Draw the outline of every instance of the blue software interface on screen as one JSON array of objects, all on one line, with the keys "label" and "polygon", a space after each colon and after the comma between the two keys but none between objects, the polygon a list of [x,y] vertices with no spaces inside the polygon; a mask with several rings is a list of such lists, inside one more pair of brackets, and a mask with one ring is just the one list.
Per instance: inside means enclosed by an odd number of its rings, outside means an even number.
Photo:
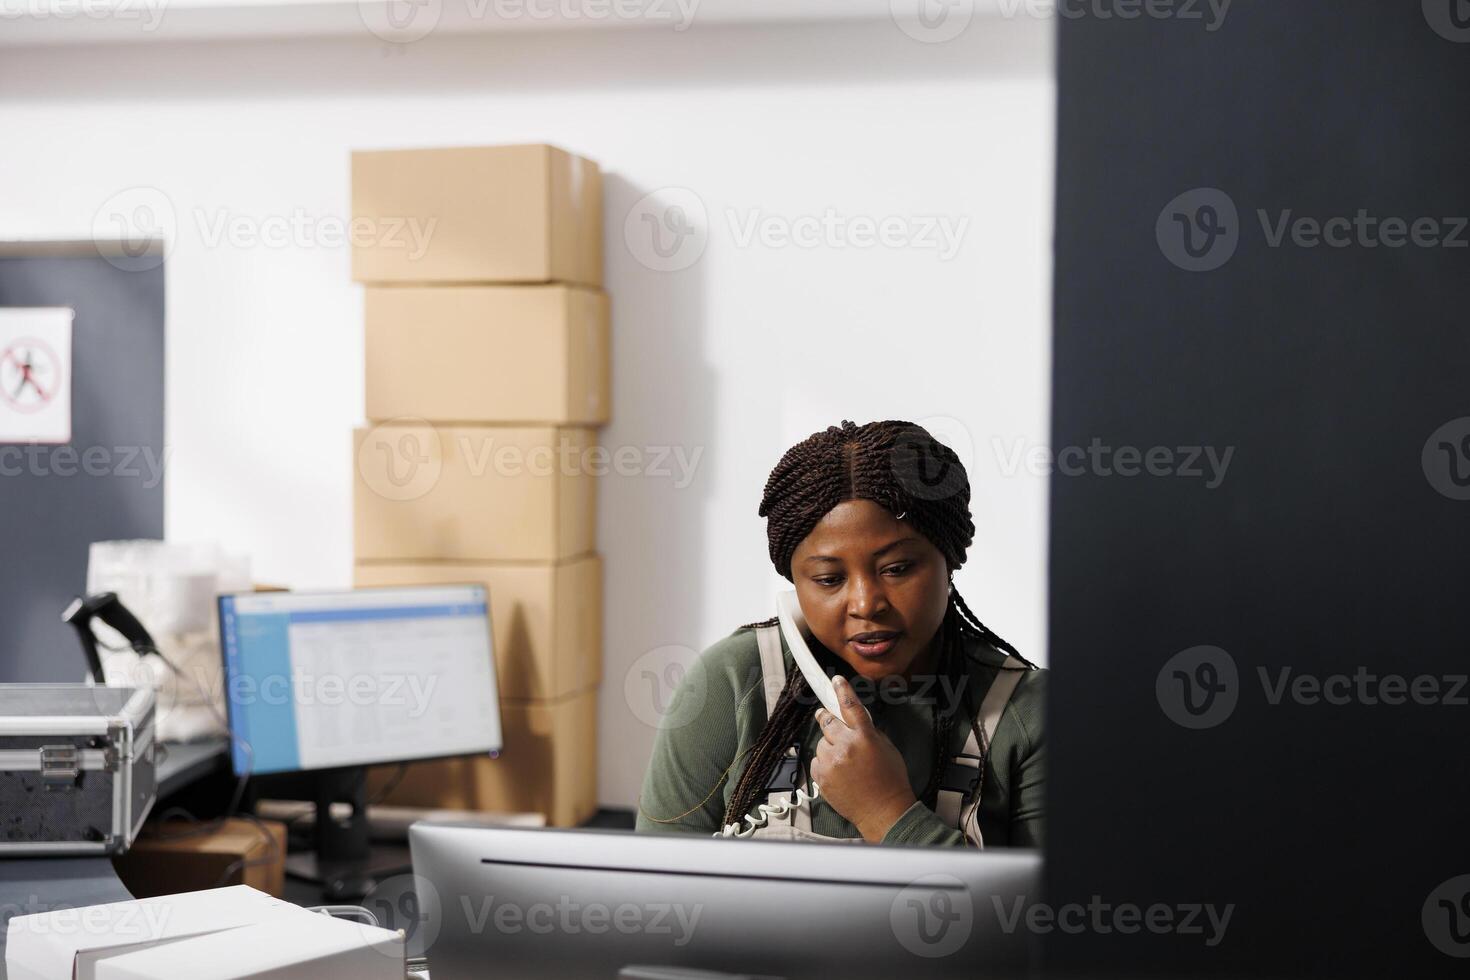
[{"label": "blue software interface on screen", "polygon": [[498,751],[502,740],[486,593],[482,586],[439,586],[316,594],[267,593],[226,596],[220,599],[220,623],[235,772],[242,774],[296,771]]}]

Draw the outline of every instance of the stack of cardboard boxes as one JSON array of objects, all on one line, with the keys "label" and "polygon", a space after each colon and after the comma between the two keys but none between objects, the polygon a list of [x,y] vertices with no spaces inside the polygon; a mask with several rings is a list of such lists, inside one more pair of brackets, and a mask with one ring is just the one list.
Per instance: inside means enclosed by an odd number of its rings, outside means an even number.
[{"label": "stack of cardboard boxes", "polygon": [[588,465],[598,426],[608,421],[610,403],[608,302],[602,290],[602,214],[600,173],[595,163],[546,145],[354,153],[352,162],[353,280],[365,284],[366,426],[355,433],[355,581],[360,586],[482,582],[488,589],[505,738],[502,757],[414,764],[388,799],[398,804],[544,813],[554,827],[580,824],[596,810],[596,689],[601,679],[602,563],[595,550],[595,465]]}]

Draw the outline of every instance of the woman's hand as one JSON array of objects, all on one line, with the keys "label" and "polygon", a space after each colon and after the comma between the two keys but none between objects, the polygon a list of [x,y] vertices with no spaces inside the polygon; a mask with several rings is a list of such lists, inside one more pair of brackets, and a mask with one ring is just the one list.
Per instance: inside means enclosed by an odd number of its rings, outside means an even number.
[{"label": "woman's hand", "polygon": [[840,814],[855,825],[866,841],[874,843],[881,841],[891,827],[916,800],[902,756],[887,736],[878,731],[849,683],[840,676],[832,678],[843,716],[840,720],[822,707],[814,713],[824,736],[818,744],[811,772],[823,798]]}]

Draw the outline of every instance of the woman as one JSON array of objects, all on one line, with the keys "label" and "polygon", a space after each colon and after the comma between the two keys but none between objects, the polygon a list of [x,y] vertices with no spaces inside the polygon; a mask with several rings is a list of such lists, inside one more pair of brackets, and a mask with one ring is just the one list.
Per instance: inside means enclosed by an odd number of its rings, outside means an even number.
[{"label": "woman", "polygon": [[[975,618],[951,582],[973,537],[968,480],[955,453],[913,423],[887,421],[827,428],[788,450],[769,477],[759,513],[767,519],[769,554],[778,571],[794,583],[818,663],[831,678],[843,711],[840,720],[821,708],[772,620],[741,628],[705,651],[679,687],[657,740],[639,803],[638,830],[716,834],[731,824],[762,838],[906,844],[1039,847],[1043,839],[1045,758],[1042,716],[1046,675]],[[819,785],[818,798],[791,809],[795,786]]]}]

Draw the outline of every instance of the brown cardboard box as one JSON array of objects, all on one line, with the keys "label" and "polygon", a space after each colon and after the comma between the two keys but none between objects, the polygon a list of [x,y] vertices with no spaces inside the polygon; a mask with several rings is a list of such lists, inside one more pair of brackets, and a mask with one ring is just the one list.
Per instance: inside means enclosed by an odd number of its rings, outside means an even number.
[{"label": "brown cardboard box", "polygon": [[587,428],[411,425],[394,422],[355,430],[354,505],[355,557],[360,560],[556,561],[595,551],[595,470],[598,464],[588,453],[596,446],[595,433]]},{"label": "brown cardboard box", "polygon": [[352,275],[357,282],[570,282],[599,287],[602,283],[602,196],[600,171],[595,163],[547,145],[504,146],[355,152],[352,156]]},{"label": "brown cardboard box", "polygon": [[[502,701],[502,713],[505,747],[500,758],[457,759],[410,764],[405,775],[383,802],[397,805],[510,812],[544,812],[551,827],[570,827],[586,822],[597,810],[597,691],[591,690],[553,701]],[[371,771],[367,791],[373,796],[396,775],[397,767],[385,766]]]},{"label": "brown cardboard box", "polygon": [[126,854],[113,858],[114,868],[128,891],[137,899],[239,884],[248,885],[278,898],[283,896],[286,846],[286,824],[274,821],[250,821],[233,817],[201,834],[206,825],[177,820],[162,823],[150,821]]},{"label": "brown cardboard box", "polygon": [[608,299],[601,291],[557,284],[534,286],[369,286],[365,296],[366,417],[377,421],[412,416],[434,422],[555,423],[603,424],[609,419]]},{"label": "brown cardboard box", "polygon": [[360,587],[402,585],[485,584],[489,597],[494,650],[500,696],[511,700],[552,699],[598,686],[601,680],[602,568],[600,557],[593,554],[558,563],[357,563],[354,584]]}]

